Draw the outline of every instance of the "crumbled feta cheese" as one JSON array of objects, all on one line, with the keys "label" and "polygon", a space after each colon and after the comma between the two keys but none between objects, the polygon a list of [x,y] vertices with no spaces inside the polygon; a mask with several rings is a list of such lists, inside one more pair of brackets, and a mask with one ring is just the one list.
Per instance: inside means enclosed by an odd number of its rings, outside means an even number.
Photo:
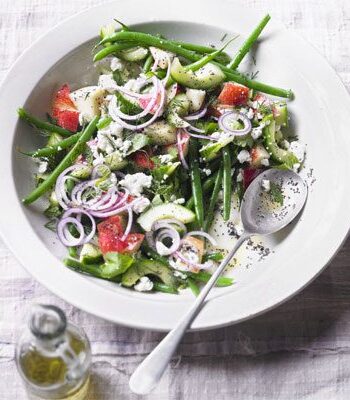
[{"label": "crumbled feta cheese", "polygon": [[190,112],[196,112],[200,110],[205,99],[206,93],[204,90],[193,89],[187,88],[186,91],[186,96],[190,102]]},{"label": "crumbled feta cheese", "polygon": [[172,161],[173,157],[169,154],[161,154],[163,155],[159,155],[159,159],[162,164],[166,164]]},{"label": "crumbled feta cheese", "polygon": [[281,141],[280,145],[283,149],[288,150],[290,146],[290,143],[286,140],[285,139]]},{"label": "crumbled feta cheese", "polygon": [[247,116],[248,119],[253,119],[254,117],[254,111],[251,107],[249,108],[242,107],[240,110],[240,114],[241,113]]},{"label": "crumbled feta cheese", "polygon": [[237,181],[238,182],[242,182],[243,180],[243,175],[241,171],[237,174],[236,182]]},{"label": "crumbled feta cheese", "polygon": [[118,86],[114,79],[112,74],[104,74],[99,76],[98,85],[99,86],[103,89],[107,90],[108,92],[113,93],[117,90]]},{"label": "crumbled feta cheese", "polygon": [[169,59],[171,60],[171,62],[175,55],[173,53],[154,47],[151,46],[149,49],[154,59],[154,60],[158,60],[158,66],[162,69],[163,69],[167,68]]},{"label": "crumbled feta cheese", "polygon": [[237,157],[238,161],[242,164],[245,162],[249,162],[251,161],[251,157],[249,152],[246,150],[242,150],[238,153]]},{"label": "crumbled feta cheese", "polygon": [[143,173],[136,173],[134,174],[127,174],[124,178],[124,179],[120,181],[120,185],[124,187],[129,190],[130,194],[136,196],[141,196],[142,193],[144,188],[150,188],[150,187],[152,183],[152,176],[147,175]]},{"label": "crumbled feta cheese", "polygon": [[103,135],[105,134],[98,133],[97,136],[97,147],[102,151],[108,154],[111,154],[115,149],[114,139],[108,135]]},{"label": "crumbled feta cheese", "polygon": [[168,174],[164,174],[163,177],[164,182],[169,176]]},{"label": "crumbled feta cheese", "polygon": [[132,142],[129,140],[124,140],[120,146],[119,145],[119,149],[124,156],[126,156],[128,151],[131,147],[132,146]]},{"label": "crumbled feta cheese", "polygon": [[185,199],[183,198],[180,198],[173,200],[173,203],[176,204],[183,204],[185,203]]},{"label": "crumbled feta cheese", "polygon": [[262,134],[262,128],[259,126],[260,127],[256,127],[252,129],[251,133],[251,137],[255,140],[257,140]]},{"label": "crumbled feta cheese", "polygon": [[38,166],[38,173],[40,174],[44,174],[47,170],[48,166],[48,162],[46,161],[41,161]]},{"label": "crumbled feta cheese", "polygon": [[261,185],[262,189],[266,192],[269,192],[271,189],[271,185],[270,180],[264,179],[263,179],[261,183]]},{"label": "crumbled feta cheese", "polygon": [[142,213],[150,204],[150,200],[147,198],[143,196],[140,196],[142,197],[136,199],[133,203],[132,207],[134,212],[138,214]]},{"label": "crumbled feta cheese", "polygon": [[301,143],[297,141],[294,141],[290,143],[289,149],[297,158],[300,163],[302,163],[305,157],[306,148],[305,144]]},{"label": "crumbled feta cheese", "polygon": [[113,72],[119,70],[123,70],[125,66],[125,63],[123,61],[116,57],[113,57],[111,61],[110,67]]},{"label": "crumbled feta cheese", "polygon": [[151,291],[153,288],[153,282],[146,276],[142,277],[141,277],[138,282],[134,287],[135,290],[141,292],[147,291]]},{"label": "crumbled feta cheese", "polygon": [[116,122],[112,121],[112,122],[102,129],[99,130],[98,133],[109,135],[113,135],[119,137],[121,137],[123,132],[123,127],[119,124]]},{"label": "crumbled feta cheese", "polygon": [[212,172],[210,169],[203,168],[205,169],[202,170],[206,176],[210,176]]},{"label": "crumbled feta cheese", "polygon": [[185,279],[187,278],[187,275],[177,270],[175,271],[174,272],[174,276],[184,280]]},{"label": "crumbled feta cheese", "polygon": [[270,165],[269,159],[265,158],[264,157],[261,161],[261,165],[266,166],[266,167]]}]

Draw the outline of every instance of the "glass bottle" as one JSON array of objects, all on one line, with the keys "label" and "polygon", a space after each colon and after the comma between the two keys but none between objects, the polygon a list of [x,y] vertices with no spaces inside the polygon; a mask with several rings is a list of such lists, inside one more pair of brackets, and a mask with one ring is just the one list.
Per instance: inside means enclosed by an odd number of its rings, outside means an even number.
[{"label": "glass bottle", "polygon": [[16,349],[16,363],[20,374],[25,383],[29,399],[34,400],[52,399],[61,400],[82,400],[86,398],[89,386],[89,369],[91,362],[91,351],[89,342],[84,332],[66,321],[66,317],[62,310],[55,306],[49,305],[35,305],[31,312],[28,328],[21,338]]}]

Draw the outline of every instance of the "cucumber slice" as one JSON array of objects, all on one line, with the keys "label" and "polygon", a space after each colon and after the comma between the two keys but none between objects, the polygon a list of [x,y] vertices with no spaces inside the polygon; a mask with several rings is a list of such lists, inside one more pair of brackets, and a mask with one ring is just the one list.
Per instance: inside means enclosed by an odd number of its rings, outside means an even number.
[{"label": "cucumber slice", "polygon": [[161,219],[168,218],[174,218],[186,224],[195,221],[195,215],[192,211],[185,207],[177,204],[171,203],[166,203],[161,205],[153,207],[149,209],[145,212],[141,214],[137,221],[142,228],[146,231],[150,231],[154,222]]},{"label": "cucumber slice", "polygon": [[221,139],[220,141],[216,142],[210,142],[202,147],[199,151],[201,156],[202,157],[204,161],[210,161],[216,158],[221,155],[221,149],[223,148],[234,140],[234,136],[232,134],[232,137],[229,137],[225,139]]},{"label": "cucumber slice", "polygon": [[167,145],[172,144],[176,142],[176,127],[170,124],[163,120],[161,120],[152,124],[145,128],[144,132],[151,140],[152,144],[159,145]]},{"label": "cucumber slice", "polygon": [[175,96],[171,101],[168,106],[167,115],[167,119],[168,123],[175,127],[180,128],[184,128],[190,125],[189,123],[182,119],[183,116],[188,115],[190,107],[190,101],[186,95],[182,93]]},{"label": "cucumber slice", "polygon": [[87,243],[83,245],[80,255],[80,262],[84,264],[97,264],[103,261],[103,257],[99,247],[89,243]]},{"label": "cucumber slice", "polygon": [[80,179],[88,179],[92,172],[92,167],[88,165],[82,165],[81,167],[74,170],[70,173],[71,176]]},{"label": "cucumber slice", "polygon": [[134,47],[134,48],[123,50],[118,53],[119,56],[123,59],[127,61],[133,62],[137,62],[143,60],[148,54],[148,49],[147,49],[143,47]]},{"label": "cucumber slice", "polygon": [[197,89],[201,89],[206,90],[213,89],[218,86],[223,82],[225,78],[224,74],[219,67],[211,63],[207,64],[195,72],[191,71],[186,71],[180,62],[178,58],[175,58],[172,64],[171,69],[171,75],[174,80],[179,83],[188,88]]},{"label": "cucumber slice", "polygon": [[171,287],[176,287],[176,280],[170,268],[159,262],[155,260],[140,259],[125,272],[122,277],[122,285],[128,287],[135,285],[140,278],[146,275],[151,275],[155,276],[161,280],[165,284]]},{"label": "cucumber slice", "polygon": [[128,161],[123,158],[121,154],[117,149],[116,151],[112,153],[107,155],[104,160],[105,160],[105,164],[112,170],[119,170],[125,167],[128,163]]},{"label": "cucumber slice", "polygon": [[287,127],[288,125],[288,111],[287,104],[284,102],[279,102],[274,105],[276,113],[275,116],[275,120],[276,124],[280,126]]},{"label": "cucumber slice", "polygon": [[263,138],[265,147],[268,152],[273,160],[280,164],[284,164],[287,167],[291,169],[293,168],[293,165],[299,163],[298,159],[292,152],[285,150],[281,148],[277,145],[275,136],[276,132],[276,123],[274,119],[272,114],[265,116],[263,122],[267,125],[263,129]]}]

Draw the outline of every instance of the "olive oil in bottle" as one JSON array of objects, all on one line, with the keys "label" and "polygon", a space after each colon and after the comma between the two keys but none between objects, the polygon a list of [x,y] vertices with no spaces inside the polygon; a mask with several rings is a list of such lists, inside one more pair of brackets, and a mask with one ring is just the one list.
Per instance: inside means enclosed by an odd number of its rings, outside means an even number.
[{"label": "olive oil in bottle", "polygon": [[16,361],[19,372],[24,381],[30,400],[82,400],[86,398],[89,387],[89,369],[91,362],[91,354],[90,345],[85,333],[72,324],[67,323],[65,315],[62,310],[57,307],[49,305],[36,305],[32,310],[29,321],[29,328],[22,336],[17,346],[16,353]]}]

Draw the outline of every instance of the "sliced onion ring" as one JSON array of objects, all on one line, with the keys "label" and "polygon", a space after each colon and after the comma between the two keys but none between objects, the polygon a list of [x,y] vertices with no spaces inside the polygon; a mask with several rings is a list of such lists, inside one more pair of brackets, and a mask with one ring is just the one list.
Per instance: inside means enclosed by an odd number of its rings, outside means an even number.
[{"label": "sliced onion ring", "polygon": [[208,240],[213,246],[216,246],[217,244],[216,240],[209,234],[205,232],[201,231],[190,231],[192,232],[188,232],[184,237],[184,239],[189,236],[202,236]]},{"label": "sliced onion ring", "polygon": [[[243,136],[247,134],[251,131],[252,127],[252,126],[251,122],[247,116],[241,113],[234,111],[226,111],[225,113],[220,116],[218,120],[219,126],[223,131],[230,133],[236,136]],[[244,126],[242,129],[238,130],[233,129],[230,127],[230,123],[234,120],[235,121],[239,120],[243,122]]]},{"label": "sliced onion ring", "polygon": [[194,121],[199,119],[205,116],[207,112],[207,107],[206,107],[201,110],[197,112],[184,117],[185,120],[188,121]]}]

